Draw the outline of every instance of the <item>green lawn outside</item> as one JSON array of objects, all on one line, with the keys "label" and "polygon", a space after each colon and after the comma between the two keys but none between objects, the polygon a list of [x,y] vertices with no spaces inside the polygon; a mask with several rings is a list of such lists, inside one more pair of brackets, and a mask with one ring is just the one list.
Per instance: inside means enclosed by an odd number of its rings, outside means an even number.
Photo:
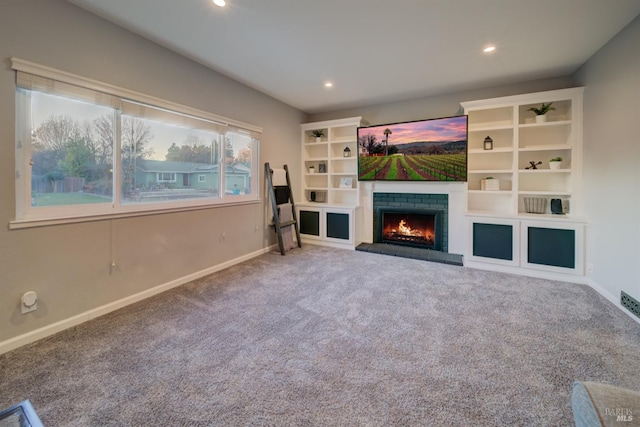
[{"label": "green lawn outside", "polygon": [[85,193],[41,193],[33,195],[33,206],[56,206],[80,204],[111,203],[111,198]]}]

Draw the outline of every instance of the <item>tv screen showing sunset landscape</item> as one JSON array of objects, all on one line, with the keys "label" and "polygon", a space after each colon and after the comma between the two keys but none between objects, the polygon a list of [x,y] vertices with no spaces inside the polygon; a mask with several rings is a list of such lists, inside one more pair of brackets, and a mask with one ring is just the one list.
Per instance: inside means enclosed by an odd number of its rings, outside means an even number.
[{"label": "tv screen showing sunset landscape", "polygon": [[364,181],[377,180],[400,181],[467,181],[467,115],[451,117],[365,127],[361,127],[357,129],[358,145],[358,179]]}]

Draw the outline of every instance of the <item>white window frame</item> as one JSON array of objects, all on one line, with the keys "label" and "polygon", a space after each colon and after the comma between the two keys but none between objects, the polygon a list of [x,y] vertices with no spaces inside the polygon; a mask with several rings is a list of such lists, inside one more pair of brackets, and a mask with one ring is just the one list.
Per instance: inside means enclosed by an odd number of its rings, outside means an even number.
[{"label": "white window frame", "polygon": [[206,181],[206,175],[202,174],[199,174],[198,177],[198,182],[201,183],[205,183]]},{"label": "white window frame", "polygon": [[[157,172],[157,176],[156,178],[157,182],[176,182],[176,176],[177,174],[173,172]],[[164,175],[169,175],[169,179],[164,179]]]},{"label": "white window frame", "polygon": [[[224,165],[221,160],[219,167],[219,199],[191,199],[168,202],[157,202],[141,204],[122,204],[120,192],[120,144],[116,143],[114,149],[113,203],[59,206],[34,209],[31,205],[31,171],[30,167],[31,153],[29,126],[24,126],[17,121],[21,120],[28,124],[24,113],[28,107],[20,96],[16,97],[16,218],[9,223],[10,228],[19,228],[130,216],[145,215],[151,213],[180,211],[208,207],[254,203],[260,203],[259,191],[260,185],[259,148],[262,128],[197,109],[84,77],[47,67],[17,58],[11,58],[12,69],[18,72],[53,80],[82,90],[97,91],[99,96],[104,97],[111,101],[111,96],[167,110],[174,113],[214,122],[226,128],[228,132],[241,132],[251,135],[252,146],[251,179],[251,193],[229,197],[225,197]],[[119,141],[119,132],[120,114],[116,114],[116,137]]]}]

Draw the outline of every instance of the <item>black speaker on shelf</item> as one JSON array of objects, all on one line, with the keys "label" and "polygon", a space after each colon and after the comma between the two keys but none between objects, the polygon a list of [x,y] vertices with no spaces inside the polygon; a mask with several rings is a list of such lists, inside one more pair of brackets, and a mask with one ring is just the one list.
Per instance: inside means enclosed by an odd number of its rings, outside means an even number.
[{"label": "black speaker on shelf", "polygon": [[557,199],[553,198],[555,199],[551,199],[550,208],[552,214],[566,214],[569,210],[569,204],[568,200],[561,199]]}]

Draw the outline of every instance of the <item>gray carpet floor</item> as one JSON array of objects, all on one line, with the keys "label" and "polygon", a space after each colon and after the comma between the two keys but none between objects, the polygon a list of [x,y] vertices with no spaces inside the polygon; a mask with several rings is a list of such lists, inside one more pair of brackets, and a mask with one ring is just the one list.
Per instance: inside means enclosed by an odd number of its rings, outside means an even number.
[{"label": "gray carpet floor", "polygon": [[0,404],[4,407],[29,398],[46,426],[565,426],[573,424],[569,397],[574,379],[599,381],[640,390],[640,325],[587,286],[517,276],[363,252],[307,246],[284,255],[269,253],[0,356]]}]

